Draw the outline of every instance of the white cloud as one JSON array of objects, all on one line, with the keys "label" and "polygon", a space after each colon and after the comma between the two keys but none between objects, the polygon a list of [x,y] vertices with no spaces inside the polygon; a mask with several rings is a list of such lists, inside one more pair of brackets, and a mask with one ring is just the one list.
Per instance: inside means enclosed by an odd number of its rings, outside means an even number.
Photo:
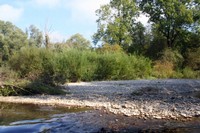
[{"label": "white cloud", "polygon": [[61,1],[62,0],[34,0],[34,1],[37,5],[42,6],[54,7],[60,5]]},{"label": "white cloud", "polygon": [[73,20],[78,20],[95,21],[96,19],[95,11],[101,7],[99,6],[109,3],[109,0],[83,0],[85,1],[81,0],[68,0],[68,2],[66,2],[66,5],[69,10],[70,8],[71,14],[71,16]]},{"label": "white cloud", "polygon": [[0,18],[1,20],[15,22],[19,20],[22,15],[23,11],[23,9],[21,8],[15,8],[7,4],[3,4],[5,5],[0,5]]}]

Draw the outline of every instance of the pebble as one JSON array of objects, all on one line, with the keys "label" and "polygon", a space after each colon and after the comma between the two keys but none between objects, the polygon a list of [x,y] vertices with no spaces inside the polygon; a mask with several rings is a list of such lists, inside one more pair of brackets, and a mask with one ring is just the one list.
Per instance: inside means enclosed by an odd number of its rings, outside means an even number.
[{"label": "pebble", "polygon": [[[179,119],[180,117],[184,118],[188,118],[200,115],[200,99],[192,96],[190,92],[194,90],[200,92],[200,88],[196,87],[200,85],[200,80],[178,80],[170,79],[168,80],[144,80],[122,81],[107,81],[101,82],[79,83],[71,85],[69,83],[67,89],[72,95],[60,96],[50,96],[42,95],[44,96],[10,97],[0,97],[0,101],[5,102],[18,102],[38,104],[45,104],[58,105],[60,104],[68,106],[81,106],[94,107],[100,109],[104,108],[107,111],[111,112],[115,114],[123,114],[127,116],[136,116],[147,119],[148,118],[164,119],[165,118]],[[130,95],[134,92],[142,93],[142,95]]]}]

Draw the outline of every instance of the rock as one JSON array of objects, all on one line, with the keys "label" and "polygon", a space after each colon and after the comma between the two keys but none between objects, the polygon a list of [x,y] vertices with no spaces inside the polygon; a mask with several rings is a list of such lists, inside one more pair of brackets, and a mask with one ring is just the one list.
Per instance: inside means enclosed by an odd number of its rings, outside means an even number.
[{"label": "rock", "polygon": [[120,109],[122,107],[120,105],[116,104],[112,104],[111,107],[115,109]]},{"label": "rock", "polygon": [[157,116],[153,116],[153,118],[158,119],[162,119],[163,117],[159,115],[155,115]]},{"label": "rock", "polygon": [[188,113],[182,112],[179,114],[184,117],[188,117],[189,115],[186,114]]},{"label": "rock", "polygon": [[195,111],[195,115],[198,116],[200,115],[200,111]]}]

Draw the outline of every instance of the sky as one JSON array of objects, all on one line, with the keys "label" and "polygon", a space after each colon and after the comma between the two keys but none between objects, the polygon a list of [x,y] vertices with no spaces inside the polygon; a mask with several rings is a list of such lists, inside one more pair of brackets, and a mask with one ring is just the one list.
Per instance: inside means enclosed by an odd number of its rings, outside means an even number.
[{"label": "sky", "polygon": [[[83,35],[87,39],[91,41],[92,35],[97,31],[97,27],[96,20],[98,19],[95,14],[95,10],[99,9],[101,5],[109,3],[109,0],[0,0],[0,20],[9,21],[15,25],[23,30],[23,31],[31,25],[35,25],[38,28],[43,32],[47,31],[49,34],[52,42],[59,42],[64,41],[74,34],[79,33]],[[145,16],[141,16],[140,19],[144,23],[146,23],[146,19]]]}]

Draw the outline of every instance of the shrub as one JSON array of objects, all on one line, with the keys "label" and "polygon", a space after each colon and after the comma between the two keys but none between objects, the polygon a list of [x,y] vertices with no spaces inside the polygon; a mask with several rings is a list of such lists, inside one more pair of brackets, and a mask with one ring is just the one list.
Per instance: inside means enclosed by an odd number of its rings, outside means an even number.
[{"label": "shrub", "polygon": [[194,79],[195,78],[199,78],[200,77],[198,72],[191,69],[192,68],[187,67],[183,69],[183,78],[190,78]]},{"label": "shrub", "polygon": [[0,82],[15,82],[19,77],[19,76],[16,72],[12,70],[8,67],[4,66],[0,67]]},{"label": "shrub", "polygon": [[95,73],[97,70],[98,56],[96,52],[88,51],[83,51],[81,61],[81,72],[80,76],[81,74],[80,80],[85,81],[91,81],[95,79],[96,75],[96,73]]},{"label": "shrub", "polygon": [[58,69],[59,70],[61,74],[65,74],[68,81],[78,81],[82,80],[85,81],[89,81],[93,80],[95,73],[96,69],[97,55],[96,53],[88,50],[82,51],[80,51],[76,49],[64,49],[59,55],[57,59]]},{"label": "shrub", "polygon": [[142,56],[136,56],[132,55],[131,57],[130,55],[130,60],[128,61],[131,61],[131,66],[130,66],[134,71],[136,78],[147,78],[151,76],[152,70],[152,64],[151,60]]},{"label": "shrub", "polygon": [[149,76],[151,72],[151,61],[143,57],[137,56],[131,55],[133,56],[129,56],[123,53],[106,53],[99,55],[98,62],[98,66],[96,75],[98,80],[111,80],[128,79],[145,78]]},{"label": "shrub", "polygon": [[104,45],[96,50],[99,52],[106,53],[106,52],[117,53],[123,53],[124,52],[122,47],[121,46],[117,44],[113,45],[111,45],[107,43],[104,43],[106,44],[102,44]]},{"label": "shrub", "polygon": [[187,54],[186,59],[186,66],[189,67],[194,70],[200,70],[200,47],[196,49],[190,49]]},{"label": "shrub", "polygon": [[42,60],[40,56],[40,52],[42,51],[37,48],[24,48],[14,54],[9,61],[9,64],[12,69],[18,72],[21,77],[23,78],[28,77],[26,78],[31,79],[33,80],[37,78],[41,74],[42,70]]},{"label": "shrub", "polygon": [[12,69],[18,72],[22,78],[26,78],[33,81],[35,80],[39,80],[45,84],[56,85],[65,83],[67,81],[77,81],[106,80],[133,79],[140,78],[146,78],[150,76],[152,70],[151,65],[151,61],[145,57],[132,55],[128,55],[122,52],[105,52],[105,53],[86,50],[70,49],[66,49],[55,51],[50,49],[28,48],[27,49],[23,49],[18,52],[14,54],[9,63]]},{"label": "shrub", "polygon": [[176,50],[174,50],[167,48],[169,49],[165,49],[161,54],[161,56],[160,60],[162,60],[164,62],[171,62],[173,65],[175,69],[176,67],[176,69],[181,67],[184,60],[182,55]]},{"label": "shrub", "polygon": [[156,60],[153,68],[153,75],[158,78],[167,78],[172,77],[174,72],[173,67],[174,69],[173,63],[172,63],[168,61],[162,61],[158,60],[157,62]]}]

